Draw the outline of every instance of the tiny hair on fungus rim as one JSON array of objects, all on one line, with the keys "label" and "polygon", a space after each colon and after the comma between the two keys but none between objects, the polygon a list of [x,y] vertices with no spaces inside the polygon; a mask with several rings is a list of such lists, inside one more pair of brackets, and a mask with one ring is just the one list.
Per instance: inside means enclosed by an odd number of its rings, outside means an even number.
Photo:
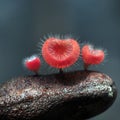
[{"label": "tiny hair on fungus rim", "polygon": [[44,43],[42,47],[42,55],[44,59],[50,66],[61,69],[64,68],[68,67],[74,64],[78,59],[80,55],[80,47],[77,41],[73,39],[70,38],[66,39],[61,39],[53,37],[49,38],[48,38]]}]

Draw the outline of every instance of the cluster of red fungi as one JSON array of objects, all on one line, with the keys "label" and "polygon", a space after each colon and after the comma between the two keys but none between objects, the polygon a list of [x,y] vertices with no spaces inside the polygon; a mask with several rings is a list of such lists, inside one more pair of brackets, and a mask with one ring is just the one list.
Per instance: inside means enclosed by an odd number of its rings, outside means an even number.
[{"label": "cluster of red fungi", "polygon": [[[51,37],[46,40],[45,41],[42,46],[42,55],[46,63],[50,65],[52,67],[60,69],[63,69],[72,65],[81,57],[84,63],[84,69],[87,70],[87,68],[91,65],[99,64],[104,60],[105,54],[103,50],[101,49],[94,49],[92,45],[86,44],[80,50],[80,46],[77,40],[71,38],[65,39],[60,39],[53,37]],[[24,62],[24,64],[27,69],[36,73],[38,73],[38,72],[40,68],[41,64],[40,58],[36,55],[34,55],[30,57],[25,59]]]}]

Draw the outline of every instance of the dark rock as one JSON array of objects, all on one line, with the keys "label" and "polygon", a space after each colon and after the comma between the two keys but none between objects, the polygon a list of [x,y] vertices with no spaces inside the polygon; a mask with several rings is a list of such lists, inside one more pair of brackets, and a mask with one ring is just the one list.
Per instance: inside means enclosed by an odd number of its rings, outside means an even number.
[{"label": "dark rock", "polygon": [[104,74],[99,72],[89,71],[77,71],[73,72],[49,75],[33,76],[21,77],[13,79],[12,80],[5,83],[0,86],[0,120],[12,120],[17,120],[21,119],[26,120],[46,120],[50,119],[55,120],[80,120],[87,119],[91,117],[95,116],[103,112],[111,106],[114,101],[116,97],[117,93],[115,85],[110,77]]}]

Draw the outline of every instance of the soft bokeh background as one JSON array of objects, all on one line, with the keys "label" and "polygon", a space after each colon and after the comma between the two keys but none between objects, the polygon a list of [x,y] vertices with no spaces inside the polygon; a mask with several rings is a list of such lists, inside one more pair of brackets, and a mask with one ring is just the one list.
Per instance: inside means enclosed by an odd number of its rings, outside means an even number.
[{"label": "soft bokeh background", "polygon": [[3,82],[17,76],[28,74],[26,70],[24,70],[21,62],[24,57],[29,56],[35,53],[38,53],[38,49],[37,44],[43,36],[50,33],[65,34],[71,34],[83,42],[86,41],[91,43],[98,47],[102,47],[107,49],[108,53],[107,57],[103,65],[98,66],[93,68],[95,69],[104,72],[112,77],[116,84],[118,89],[118,95],[117,99],[111,108],[102,114],[90,119],[91,120],[119,120],[120,116],[120,98],[119,94],[120,90],[120,83],[119,79],[120,71],[120,0],[0,0],[0,82]]}]

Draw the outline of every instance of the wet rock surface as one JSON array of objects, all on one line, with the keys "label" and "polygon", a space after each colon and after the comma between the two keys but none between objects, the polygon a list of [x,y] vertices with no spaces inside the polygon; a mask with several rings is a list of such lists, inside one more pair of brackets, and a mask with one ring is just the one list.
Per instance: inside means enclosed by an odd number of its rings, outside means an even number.
[{"label": "wet rock surface", "polygon": [[0,86],[0,120],[17,120],[21,119],[26,120],[46,120],[50,119],[55,120],[83,120],[97,115],[103,112],[110,107],[113,103],[117,95],[117,91],[114,83],[111,78],[107,75],[99,72],[91,71],[74,71],[76,72],[72,72],[57,74],[47,75],[33,76],[19,77],[11,80],[5,83]]}]

